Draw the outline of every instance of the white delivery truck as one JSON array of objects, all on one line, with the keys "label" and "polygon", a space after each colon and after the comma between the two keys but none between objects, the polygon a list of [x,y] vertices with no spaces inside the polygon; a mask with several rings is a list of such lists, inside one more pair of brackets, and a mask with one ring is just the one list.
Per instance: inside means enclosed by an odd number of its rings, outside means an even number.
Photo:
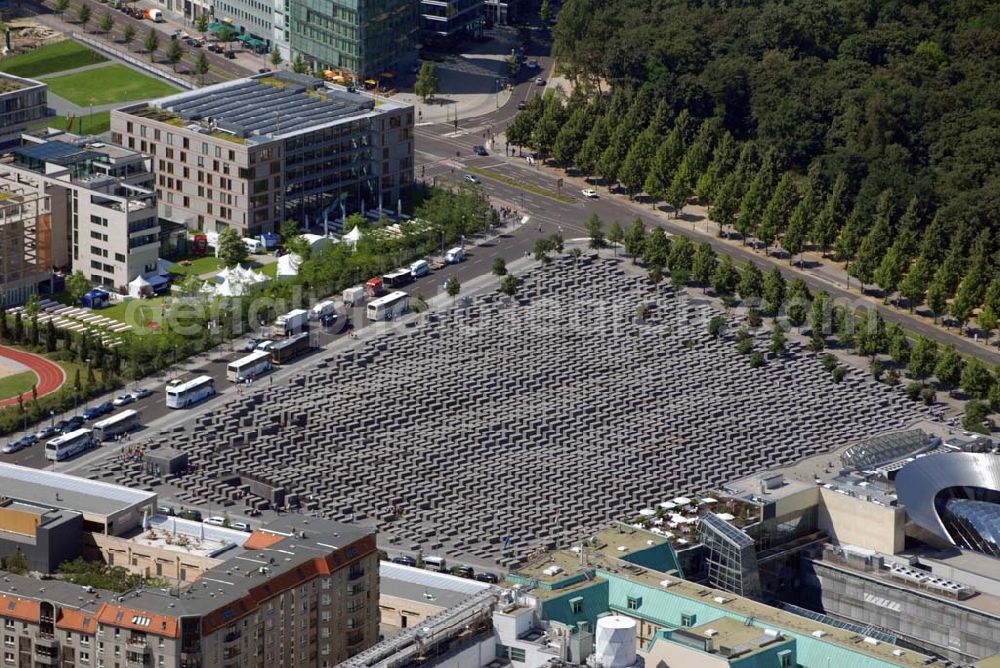
[{"label": "white delivery truck", "polygon": [[247,249],[250,254],[260,254],[264,252],[264,244],[259,239],[246,237],[248,238],[243,238],[244,245],[246,245]]},{"label": "white delivery truck", "polygon": [[425,260],[421,259],[414,262],[410,265],[410,273],[413,278],[418,278],[430,273],[430,264]]},{"label": "white delivery truck", "polygon": [[286,334],[292,334],[297,332],[308,326],[309,312],[302,309],[295,309],[285,314],[278,316],[275,322],[275,326]]},{"label": "white delivery truck", "polygon": [[464,249],[460,247],[455,247],[448,250],[445,255],[445,261],[449,264],[456,264],[462,262],[465,258]]},{"label": "white delivery truck", "polygon": [[309,320],[319,320],[325,316],[334,314],[336,310],[336,303],[330,299],[316,304],[309,310]]},{"label": "white delivery truck", "polygon": [[361,305],[365,303],[365,297],[366,295],[364,286],[356,286],[345,289],[342,294],[342,297],[345,304],[350,307]]}]

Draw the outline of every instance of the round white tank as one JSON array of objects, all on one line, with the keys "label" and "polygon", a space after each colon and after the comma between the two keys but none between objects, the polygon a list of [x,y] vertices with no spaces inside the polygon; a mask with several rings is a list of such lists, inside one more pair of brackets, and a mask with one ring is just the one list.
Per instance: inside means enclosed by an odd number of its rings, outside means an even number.
[{"label": "round white tank", "polygon": [[599,617],[597,621],[595,644],[595,660],[604,668],[626,668],[633,665],[636,660],[636,621],[630,618],[618,615]]}]

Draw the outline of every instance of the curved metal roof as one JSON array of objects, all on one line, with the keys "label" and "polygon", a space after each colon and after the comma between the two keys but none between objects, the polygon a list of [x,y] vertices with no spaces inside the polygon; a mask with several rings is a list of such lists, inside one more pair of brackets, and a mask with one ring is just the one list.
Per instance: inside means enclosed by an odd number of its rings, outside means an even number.
[{"label": "curved metal roof", "polygon": [[905,507],[910,520],[950,543],[954,544],[935,508],[935,499],[942,490],[954,487],[976,487],[1000,492],[1000,456],[986,453],[951,453],[920,457],[900,470],[896,479],[897,498]]}]

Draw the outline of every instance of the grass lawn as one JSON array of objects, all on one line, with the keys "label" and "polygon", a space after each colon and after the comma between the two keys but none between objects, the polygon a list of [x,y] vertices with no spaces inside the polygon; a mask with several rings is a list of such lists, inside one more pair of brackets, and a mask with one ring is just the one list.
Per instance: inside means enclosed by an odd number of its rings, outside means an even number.
[{"label": "grass lawn", "polygon": [[66,130],[81,134],[96,134],[105,132],[110,129],[110,111],[105,111],[73,118],[73,126],[68,128],[68,119],[64,116],[56,116],[52,117],[46,121],[32,127],[37,128],[52,127],[57,129]]},{"label": "grass lawn", "polygon": [[104,56],[72,40],[65,40],[36,49],[22,54],[0,59],[0,70],[12,75],[32,78],[43,75],[108,61]]},{"label": "grass lawn", "polygon": [[155,98],[178,92],[177,88],[159,80],[140,73],[124,65],[114,64],[69,75],[52,77],[43,80],[49,85],[50,92],[83,107],[142,99]]},{"label": "grass lawn", "polygon": [[[207,256],[198,258],[191,258],[179,261],[168,269],[170,273],[183,276],[195,275],[196,276],[219,270],[220,266],[219,259],[213,256]],[[190,264],[185,266],[185,262]]]},{"label": "grass lawn", "polygon": [[120,321],[131,326],[137,330],[144,330],[149,322],[159,322],[162,315],[163,297],[156,297],[151,299],[131,300],[120,303],[113,306],[95,311],[97,314]]},{"label": "grass lawn", "polygon": [[262,267],[258,265],[253,267],[272,279],[276,279],[278,264],[277,262],[273,262],[262,266]]},{"label": "grass lawn", "polygon": [[22,393],[29,393],[28,399],[30,399],[31,388],[38,383],[38,378],[34,372],[30,371],[25,371],[0,378],[0,399],[6,399]]}]

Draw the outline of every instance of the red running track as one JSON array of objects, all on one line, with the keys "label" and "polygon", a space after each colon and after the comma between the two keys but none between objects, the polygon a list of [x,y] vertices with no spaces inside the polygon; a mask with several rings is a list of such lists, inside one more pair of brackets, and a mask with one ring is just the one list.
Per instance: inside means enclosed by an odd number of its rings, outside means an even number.
[{"label": "red running track", "polygon": [[[56,391],[65,383],[65,373],[62,367],[38,355],[21,351],[0,345],[0,357],[12,360],[32,370],[39,379],[37,390],[37,395],[41,397]],[[0,407],[17,403],[17,396],[0,400]],[[27,394],[30,400],[30,390]]]}]

